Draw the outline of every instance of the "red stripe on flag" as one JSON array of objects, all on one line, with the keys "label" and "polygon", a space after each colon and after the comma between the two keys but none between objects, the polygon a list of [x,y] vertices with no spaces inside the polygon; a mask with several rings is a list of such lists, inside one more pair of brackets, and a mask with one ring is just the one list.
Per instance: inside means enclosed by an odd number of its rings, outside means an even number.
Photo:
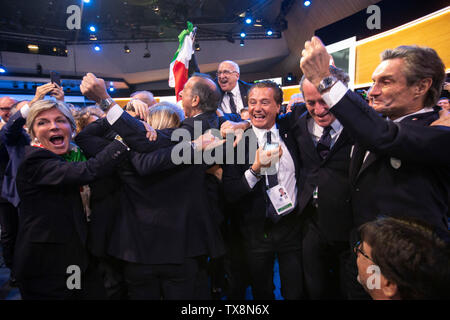
[{"label": "red stripe on flag", "polygon": [[179,61],[175,61],[173,69],[173,72],[175,80],[175,92],[177,101],[179,101],[180,100],[179,93],[183,90],[184,86],[188,79],[188,70],[185,65],[181,62]]}]

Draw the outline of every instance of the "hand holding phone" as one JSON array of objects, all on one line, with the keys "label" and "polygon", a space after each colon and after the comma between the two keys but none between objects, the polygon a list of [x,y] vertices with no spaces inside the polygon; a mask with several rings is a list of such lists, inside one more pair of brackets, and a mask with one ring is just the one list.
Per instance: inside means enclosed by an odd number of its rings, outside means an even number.
[{"label": "hand holding phone", "polygon": [[55,71],[51,71],[50,74],[51,83],[54,83],[58,85],[59,86],[61,86],[61,82],[60,75],[59,73]]}]

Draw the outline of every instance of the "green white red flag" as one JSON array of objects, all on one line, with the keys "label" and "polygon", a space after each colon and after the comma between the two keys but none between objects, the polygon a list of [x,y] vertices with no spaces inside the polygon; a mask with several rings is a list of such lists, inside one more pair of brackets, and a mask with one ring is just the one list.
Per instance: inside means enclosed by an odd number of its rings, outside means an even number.
[{"label": "green white red flag", "polygon": [[184,86],[188,79],[188,75],[189,63],[194,53],[194,45],[195,29],[192,23],[188,21],[187,24],[187,29],[183,30],[178,37],[179,41],[179,46],[170,64],[169,85],[170,87],[175,88],[175,92],[177,101],[181,100],[180,99],[179,94],[183,89]]}]

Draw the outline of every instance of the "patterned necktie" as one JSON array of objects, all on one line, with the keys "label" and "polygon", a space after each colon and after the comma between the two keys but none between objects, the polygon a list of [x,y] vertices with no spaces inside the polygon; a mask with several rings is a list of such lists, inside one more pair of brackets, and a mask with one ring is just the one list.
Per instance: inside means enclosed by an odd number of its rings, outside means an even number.
[{"label": "patterned necktie", "polygon": [[237,111],[234,99],[233,97],[233,93],[231,92],[227,92],[227,94],[229,98],[230,107],[231,113],[236,113]]},{"label": "patterned necktie", "polygon": [[332,128],[333,127],[329,126],[323,129],[323,133],[316,146],[318,152],[322,159],[326,158],[330,151],[331,143],[331,136],[330,132]]},{"label": "patterned necktie", "polygon": [[[279,221],[281,217],[277,214],[275,209],[272,204],[270,199],[266,192],[267,200],[266,213],[266,217],[268,217],[275,223]],[[278,183],[277,173],[271,175],[267,175],[268,184],[267,189],[269,189],[279,184]],[[271,144],[271,133],[269,130],[266,134],[266,142],[267,144]]]}]

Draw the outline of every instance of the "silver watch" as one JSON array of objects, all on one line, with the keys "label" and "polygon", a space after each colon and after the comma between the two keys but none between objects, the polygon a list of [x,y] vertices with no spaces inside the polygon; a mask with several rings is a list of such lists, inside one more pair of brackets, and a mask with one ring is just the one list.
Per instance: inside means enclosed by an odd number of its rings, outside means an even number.
[{"label": "silver watch", "polygon": [[114,104],[116,104],[112,98],[108,98],[106,99],[102,99],[99,104],[100,108],[105,112],[109,110]]},{"label": "silver watch", "polygon": [[317,88],[318,92],[321,94],[325,91],[333,86],[338,80],[337,78],[331,75],[330,76],[323,78],[320,82]]}]

